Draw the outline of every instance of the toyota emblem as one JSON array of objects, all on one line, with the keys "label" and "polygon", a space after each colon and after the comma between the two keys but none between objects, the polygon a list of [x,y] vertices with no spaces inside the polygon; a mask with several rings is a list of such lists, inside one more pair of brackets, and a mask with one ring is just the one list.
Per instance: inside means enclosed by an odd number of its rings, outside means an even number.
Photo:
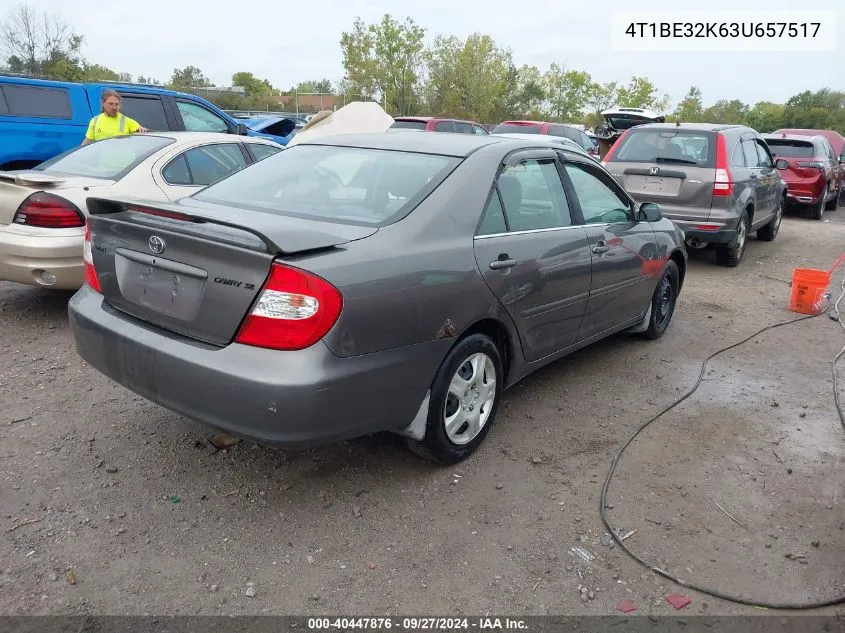
[{"label": "toyota emblem", "polygon": [[655,166],[650,168],[650,174],[653,175],[657,175],[659,172],[659,167]]},{"label": "toyota emblem", "polygon": [[149,238],[148,245],[150,250],[155,254],[159,254],[163,253],[166,247],[164,240],[160,237],[154,235]]}]

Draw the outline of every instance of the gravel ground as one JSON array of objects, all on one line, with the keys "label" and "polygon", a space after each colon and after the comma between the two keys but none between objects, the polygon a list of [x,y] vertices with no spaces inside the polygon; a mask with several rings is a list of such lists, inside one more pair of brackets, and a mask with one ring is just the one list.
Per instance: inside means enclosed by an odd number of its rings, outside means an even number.
[{"label": "gravel ground", "polygon": [[[214,431],[140,399],[90,369],[75,355],[65,311],[69,296],[0,282],[0,614],[450,614],[612,614],[620,601],[632,600],[639,614],[674,614],[664,595],[679,591],[693,599],[682,614],[753,614],[761,611],[683,588],[637,564],[607,538],[598,513],[600,490],[613,456],[637,427],[693,385],[704,357],[768,324],[798,316],[786,309],[791,272],[794,267],[829,267],[845,248],[845,208],[819,222],[788,216],[775,243],[750,242],[745,262],[735,270],[715,266],[712,252],[695,252],[670,332],[657,343],[620,335],[541,370],[507,394],[495,428],[478,454],[459,466],[445,469],[420,461],[391,436],[375,436],[308,452],[290,452],[243,443],[219,452],[208,441]],[[610,490],[608,516],[615,528],[635,533],[624,541],[634,552],[673,575],[760,602],[807,602],[845,595],[845,437],[834,411],[829,361],[845,342],[840,326],[822,317],[769,332],[713,361],[702,387],[688,400],[645,430],[626,452]],[[572,553],[582,547],[594,558],[585,562]]]}]

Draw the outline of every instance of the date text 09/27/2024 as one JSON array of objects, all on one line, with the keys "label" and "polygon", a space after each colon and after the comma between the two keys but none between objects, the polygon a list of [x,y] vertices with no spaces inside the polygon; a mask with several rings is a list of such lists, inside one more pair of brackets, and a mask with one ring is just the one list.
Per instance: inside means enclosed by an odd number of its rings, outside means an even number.
[{"label": "date text 09/27/2024", "polygon": [[507,618],[485,617],[468,618],[464,617],[451,618],[443,617],[316,617],[307,619],[307,629],[312,631],[327,630],[345,631],[358,630],[388,630],[395,629],[405,631],[418,631],[422,630],[443,631],[487,630],[527,630],[528,627],[524,620]]}]

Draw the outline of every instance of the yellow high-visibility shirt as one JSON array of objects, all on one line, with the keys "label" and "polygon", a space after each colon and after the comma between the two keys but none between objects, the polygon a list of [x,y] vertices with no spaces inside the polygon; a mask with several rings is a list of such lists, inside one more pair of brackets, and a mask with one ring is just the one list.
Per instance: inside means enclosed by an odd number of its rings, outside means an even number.
[{"label": "yellow high-visibility shirt", "polygon": [[119,112],[114,118],[102,113],[91,119],[87,130],[86,137],[89,141],[94,141],[112,137],[124,134],[135,134],[141,126],[135,121]]}]

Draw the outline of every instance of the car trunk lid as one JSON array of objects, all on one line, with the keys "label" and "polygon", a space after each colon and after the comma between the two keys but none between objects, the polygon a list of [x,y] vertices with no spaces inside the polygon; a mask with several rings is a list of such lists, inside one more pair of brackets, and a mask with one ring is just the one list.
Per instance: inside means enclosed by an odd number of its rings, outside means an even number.
[{"label": "car trunk lid", "polygon": [[0,225],[6,225],[11,224],[16,213],[23,201],[33,194],[42,191],[60,195],[62,190],[87,187],[98,187],[113,184],[114,181],[88,177],[66,176],[35,170],[26,171],[0,171]]},{"label": "car trunk lid", "polygon": [[232,341],[267,278],[275,258],[311,251],[329,249],[373,234],[379,229],[322,222],[192,201],[188,204],[152,203],[125,198],[103,199],[89,198],[91,249],[94,266],[105,300],[113,307],[140,320],[213,345],[225,345]]}]

